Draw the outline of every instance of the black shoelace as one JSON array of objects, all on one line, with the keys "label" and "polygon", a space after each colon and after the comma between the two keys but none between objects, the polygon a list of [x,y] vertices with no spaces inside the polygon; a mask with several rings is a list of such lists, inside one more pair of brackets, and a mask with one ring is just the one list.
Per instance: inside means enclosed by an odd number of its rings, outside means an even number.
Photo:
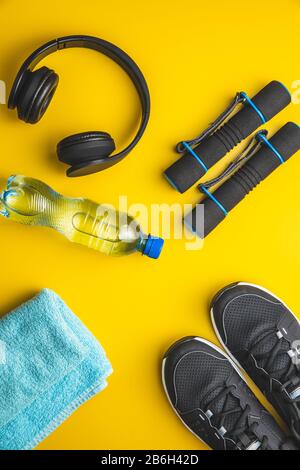
[{"label": "black shoelace", "polygon": [[[290,424],[291,430],[299,442],[300,440],[300,394],[293,397],[293,391],[299,388],[300,390],[300,364],[299,351],[293,349],[286,339],[283,337],[278,339],[273,347],[265,354],[255,352],[256,350],[262,343],[271,339],[276,335],[277,331],[273,329],[268,331],[255,343],[251,347],[250,352],[253,356],[259,365],[265,369],[271,377],[279,381],[278,388],[286,403],[286,404],[290,406],[292,419]],[[294,359],[290,356],[288,366],[282,367],[275,367],[280,354],[288,354],[289,350],[294,351]],[[289,345],[290,349],[285,345]]]},{"label": "black shoelace", "polygon": [[[259,423],[255,422],[249,423],[249,413],[251,410],[249,405],[247,405],[243,408],[240,402],[240,399],[232,393],[236,389],[234,385],[230,386],[224,385],[224,389],[211,400],[207,405],[208,410],[214,410],[214,404],[224,401],[221,411],[214,414],[213,415],[215,426],[219,429],[223,428],[226,432],[224,433],[224,437],[230,439],[242,450],[250,449],[254,443],[258,443],[258,448],[254,450],[266,450],[268,447],[268,437],[264,436],[258,439],[256,432]],[[226,418],[237,414],[236,420],[232,426],[231,424],[231,429],[226,431],[224,427]],[[229,406],[229,397],[233,397],[237,404],[236,406],[232,407]]]}]

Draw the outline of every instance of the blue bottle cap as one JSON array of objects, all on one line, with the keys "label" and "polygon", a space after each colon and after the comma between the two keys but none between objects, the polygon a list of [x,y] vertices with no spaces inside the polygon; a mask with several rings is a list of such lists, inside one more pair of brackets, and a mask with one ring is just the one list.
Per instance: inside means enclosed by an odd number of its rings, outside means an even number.
[{"label": "blue bottle cap", "polygon": [[156,259],[160,256],[161,251],[163,247],[164,241],[162,238],[157,237],[149,235],[144,249],[143,254],[151,258]]}]

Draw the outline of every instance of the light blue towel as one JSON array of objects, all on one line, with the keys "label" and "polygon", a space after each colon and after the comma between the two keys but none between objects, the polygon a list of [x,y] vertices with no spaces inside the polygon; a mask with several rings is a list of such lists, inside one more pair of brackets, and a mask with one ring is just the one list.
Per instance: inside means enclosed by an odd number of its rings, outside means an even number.
[{"label": "light blue towel", "polygon": [[11,450],[19,450],[32,449],[55,429],[80,405],[102,390],[106,385],[106,379],[112,371],[111,366],[100,344],[82,323],[53,291],[44,289],[35,297],[0,319],[0,449]]}]

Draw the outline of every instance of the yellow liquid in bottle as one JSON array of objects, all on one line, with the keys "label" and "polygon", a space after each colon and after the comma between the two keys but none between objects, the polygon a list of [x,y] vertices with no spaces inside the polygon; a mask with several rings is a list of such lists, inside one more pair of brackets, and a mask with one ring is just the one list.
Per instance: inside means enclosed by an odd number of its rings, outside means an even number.
[{"label": "yellow liquid in bottle", "polygon": [[[44,183],[35,179],[19,175],[10,177],[5,188],[0,195],[0,213],[10,220],[24,224],[46,226],[53,228],[63,234],[70,240],[109,255],[123,255],[132,253],[139,250],[152,257],[149,248],[145,251],[148,240],[161,240],[150,236],[146,238],[137,222],[129,215],[120,213],[109,207],[104,206],[83,198],[70,198],[62,196]],[[161,247],[164,241],[160,241]]]}]

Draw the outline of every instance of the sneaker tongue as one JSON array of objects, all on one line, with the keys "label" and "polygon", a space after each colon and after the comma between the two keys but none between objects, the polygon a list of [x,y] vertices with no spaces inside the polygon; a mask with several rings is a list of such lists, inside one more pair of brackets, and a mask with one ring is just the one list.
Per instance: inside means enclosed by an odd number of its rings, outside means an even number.
[{"label": "sneaker tongue", "polygon": [[[211,418],[211,421],[214,426],[218,427],[220,422],[219,414],[223,412],[229,411],[235,409],[239,409],[239,411],[230,414],[225,416],[222,427],[229,433],[234,430],[235,425],[237,421],[241,415],[243,411],[240,406],[239,400],[231,394],[215,400],[213,399],[216,397],[222,392],[223,388],[217,387],[208,394],[205,400],[205,405],[213,414]],[[240,423],[242,426],[247,423]]]},{"label": "sneaker tongue", "polygon": [[[279,340],[274,331],[274,335],[270,336],[264,341],[257,337],[255,341],[256,344],[253,349],[252,352],[259,366],[264,368],[268,373],[272,374],[273,378],[280,380],[284,377],[284,375],[288,370],[290,363],[291,359],[288,353],[290,347],[288,342],[284,339],[281,340],[281,349],[275,357],[271,364],[267,367],[268,360],[269,358],[269,354],[276,345]],[[264,333],[261,338],[266,334]]]},{"label": "sneaker tongue", "polygon": [[[241,407],[239,399],[234,396],[235,395],[230,394],[219,399],[215,398],[224,390],[222,387],[217,387],[208,394],[205,400],[205,406],[209,409],[212,414],[210,418],[212,425],[219,429],[220,425],[220,419],[219,414],[232,410],[237,409],[237,411],[233,413],[229,413],[223,420],[221,430],[225,435],[226,431],[229,435],[236,430],[236,424],[239,420],[243,411]],[[245,417],[244,422],[239,422],[239,428],[245,427],[245,430],[243,434],[236,439],[240,441],[241,446],[246,450],[259,450],[261,443],[257,438],[257,436],[251,432],[247,431],[247,417]],[[231,447],[231,442],[230,440],[226,443],[229,450]],[[235,449],[235,444],[232,442],[232,449]]]}]

